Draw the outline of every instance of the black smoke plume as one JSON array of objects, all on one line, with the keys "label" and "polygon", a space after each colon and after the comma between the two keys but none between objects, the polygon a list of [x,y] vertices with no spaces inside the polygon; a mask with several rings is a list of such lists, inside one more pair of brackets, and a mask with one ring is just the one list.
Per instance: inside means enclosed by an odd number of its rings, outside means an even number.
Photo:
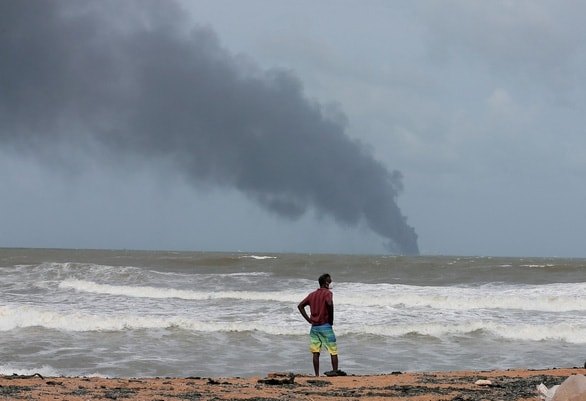
[{"label": "black smoke plume", "polygon": [[34,152],[55,143],[95,143],[111,155],[131,155],[145,159],[169,161],[195,184],[202,183],[235,188],[277,215],[294,219],[311,209],[344,225],[355,225],[364,221],[370,229],[386,239],[391,253],[418,254],[417,234],[407,223],[396,202],[401,186],[401,173],[389,171],[358,142],[345,135],[346,122],[343,115],[330,113],[304,95],[302,86],[292,73],[281,70],[262,71],[244,57],[232,55],[222,48],[210,28],[191,26],[180,9],[168,1],[109,2],[19,0],[0,2],[0,144]]}]

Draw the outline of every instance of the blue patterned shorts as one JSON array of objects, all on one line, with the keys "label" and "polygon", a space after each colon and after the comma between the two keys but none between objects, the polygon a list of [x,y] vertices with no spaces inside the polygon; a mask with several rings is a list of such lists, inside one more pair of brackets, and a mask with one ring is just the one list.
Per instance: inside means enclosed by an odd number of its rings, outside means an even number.
[{"label": "blue patterned shorts", "polygon": [[338,353],[336,338],[332,326],[328,323],[323,325],[317,326],[312,326],[310,332],[310,352],[315,353],[320,353],[322,345],[326,348],[330,355],[337,355]]}]

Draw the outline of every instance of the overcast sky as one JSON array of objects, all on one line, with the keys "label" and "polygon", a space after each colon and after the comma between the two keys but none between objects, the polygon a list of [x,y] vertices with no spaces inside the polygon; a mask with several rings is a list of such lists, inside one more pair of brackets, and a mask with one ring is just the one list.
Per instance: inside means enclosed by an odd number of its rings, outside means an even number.
[{"label": "overcast sky", "polygon": [[411,253],[456,255],[585,257],[586,231],[586,29],[582,21],[586,6],[582,1],[352,1],[196,0],[122,2],[2,1],[0,9],[0,247],[112,248],[260,252]]}]

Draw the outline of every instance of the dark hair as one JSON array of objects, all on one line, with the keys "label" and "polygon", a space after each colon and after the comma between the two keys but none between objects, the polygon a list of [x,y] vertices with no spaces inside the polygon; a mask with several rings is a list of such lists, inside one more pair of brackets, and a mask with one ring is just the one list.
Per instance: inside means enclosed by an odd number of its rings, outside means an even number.
[{"label": "dark hair", "polygon": [[320,287],[324,285],[326,282],[326,280],[330,278],[331,280],[330,274],[326,273],[324,274],[323,274],[319,277],[318,281],[320,285]]}]

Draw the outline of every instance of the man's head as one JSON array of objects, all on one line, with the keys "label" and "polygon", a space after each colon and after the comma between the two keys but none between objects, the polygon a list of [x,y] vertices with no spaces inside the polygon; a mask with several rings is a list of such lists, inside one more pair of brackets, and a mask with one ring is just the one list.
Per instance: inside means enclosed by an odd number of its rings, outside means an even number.
[{"label": "man's head", "polygon": [[326,274],[322,274],[318,279],[319,284],[321,288],[328,288],[330,283],[332,282],[330,274],[324,273]]}]

